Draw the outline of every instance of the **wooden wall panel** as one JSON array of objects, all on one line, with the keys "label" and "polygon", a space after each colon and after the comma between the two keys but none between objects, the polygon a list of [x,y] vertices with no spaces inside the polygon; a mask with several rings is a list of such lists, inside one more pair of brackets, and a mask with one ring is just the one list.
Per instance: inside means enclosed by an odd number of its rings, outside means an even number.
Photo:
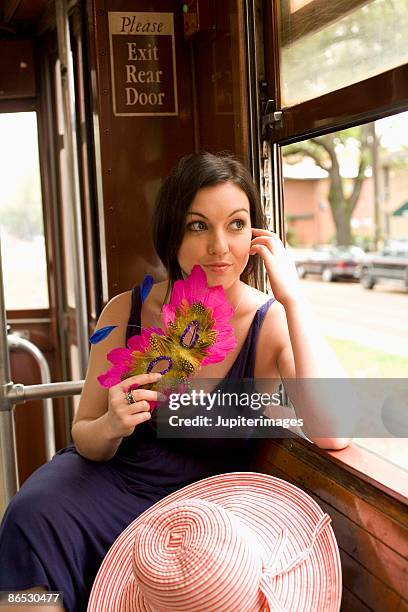
[{"label": "wooden wall panel", "polygon": [[[46,461],[44,439],[43,404],[40,400],[17,404],[15,408],[15,416],[18,464],[20,484],[24,482],[29,475]],[[19,332],[42,351],[50,368],[52,382],[60,379],[59,373],[58,354],[55,348],[48,310],[32,311],[8,311],[8,318],[12,332]],[[19,349],[11,352],[10,357],[12,381],[16,384],[33,385],[41,382],[39,369],[33,357],[22,350]],[[60,448],[65,445],[65,428],[64,407],[61,399],[53,399],[56,440],[56,449]],[[30,322],[33,316],[38,317],[38,322]],[[20,322],[26,318],[29,322]]]},{"label": "wooden wall panel", "polygon": [[[404,604],[401,596],[385,586],[378,577],[368,571],[359,563],[344,551],[340,545],[340,553],[343,575],[343,581],[353,594],[362,598],[367,606],[375,612],[382,612],[390,610],[396,610]],[[337,538],[342,537],[336,534]]]},{"label": "wooden wall panel", "polygon": [[[103,201],[99,201],[100,233],[102,243],[101,254],[102,269],[106,253],[106,268],[107,298],[129,289],[149,272],[159,281],[165,277],[160,261],[154,251],[151,236],[151,214],[157,192],[163,179],[181,156],[194,150],[194,136],[192,110],[192,87],[189,43],[184,42],[182,6],[177,0],[141,0],[136,3],[131,0],[88,0],[88,25],[90,32],[91,68],[96,67],[96,77],[92,81],[94,108],[99,121],[100,154]],[[178,116],[114,116],[113,111],[113,85],[111,77],[108,15],[109,11],[145,12],[173,12],[175,28],[178,105]]]},{"label": "wooden wall panel", "polygon": [[[42,401],[31,401],[23,404],[19,404],[15,406],[15,419],[17,450],[19,480],[21,485],[31,473],[46,461],[44,439],[44,431],[42,405]],[[12,379],[14,383],[29,385],[40,383],[40,372],[33,357],[19,350],[11,353],[10,360]]]},{"label": "wooden wall panel", "polygon": [[0,57],[8,59],[0,62],[0,100],[15,100],[21,98],[36,98],[35,70],[33,52],[33,45],[31,40],[0,40]]},{"label": "wooden wall panel", "polygon": [[245,164],[249,164],[248,102],[246,70],[245,39],[243,9],[244,5],[241,0],[214,0],[212,13],[213,25],[211,31],[198,33],[194,41],[195,76],[197,99],[199,139],[199,148],[213,152],[228,151],[242,160]]},{"label": "wooden wall panel", "polygon": [[347,587],[343,587],[342,599],[340,612],[366,612],[370,610],[370,608],[350,591]]}]

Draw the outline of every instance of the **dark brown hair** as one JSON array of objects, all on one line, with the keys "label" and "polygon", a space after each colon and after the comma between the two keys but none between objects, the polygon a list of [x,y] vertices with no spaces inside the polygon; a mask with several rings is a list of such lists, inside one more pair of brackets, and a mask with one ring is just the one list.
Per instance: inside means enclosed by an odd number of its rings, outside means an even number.
[{"label": "dark brown hair", "polygon": [[[155,249],[168,273],[170,290],[176,280],[183,278],[177,257],[178,252],[182,242],[185,230],[186,215],[199,189],[206,187],[228,182],[232,183],[240,188],[248,197],[250,209],[251,227],[265,228],[265,218],[260,199],[259,193],[248,170],[237,160],[231,156],[223,154],[216,155],[206,152],[186,155],[181,159],[164,181],[158,194],[153,215],[153,238]],[[251,254],[247,265],[240,278],[246,283],[259,288],[261,275],[260,258]]]}]

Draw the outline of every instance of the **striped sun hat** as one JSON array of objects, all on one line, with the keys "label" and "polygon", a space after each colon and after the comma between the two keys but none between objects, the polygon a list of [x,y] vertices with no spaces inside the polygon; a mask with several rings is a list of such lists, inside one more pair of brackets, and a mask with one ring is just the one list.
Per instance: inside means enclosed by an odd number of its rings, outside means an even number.
[{"label": "striped sun hat", "polygon": [[252,472],[235,472],[209,477],[187,486],[169,495],[145,511],[125,529],[112,546],[101,565],[92,589],[87,612],[168,612],[177,611],[200,612],[339,612],[341,599],[341,568],[338,548],[329,518],[310,496],[296,486],[269,475]]}]

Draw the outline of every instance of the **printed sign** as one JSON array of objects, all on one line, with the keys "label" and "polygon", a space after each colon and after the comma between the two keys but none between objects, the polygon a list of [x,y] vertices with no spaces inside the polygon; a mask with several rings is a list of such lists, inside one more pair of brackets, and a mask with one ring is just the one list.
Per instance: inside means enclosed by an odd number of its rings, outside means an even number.
[{"label": "printed sign", "polygon": [[109,26],[112,80],[113,88],[113,111],[115,116],[166,116],[178,114],[177,88],[173,13],[135,12],[109,12]]}]

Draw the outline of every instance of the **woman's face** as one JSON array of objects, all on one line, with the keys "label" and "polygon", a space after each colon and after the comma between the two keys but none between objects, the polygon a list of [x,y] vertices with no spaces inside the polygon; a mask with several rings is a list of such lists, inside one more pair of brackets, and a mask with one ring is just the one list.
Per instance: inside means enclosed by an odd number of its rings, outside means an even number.
[{"label": "woman's face", "polygon": [[208,286],[221,285],[226,289],[239,279],[248,262],[252,236],[249,201],[245,193],[233,183],[227,182],[213,186],[202,188],[197,193],[186,216],[185,227],[185,233],[178,254],[179,265],[184,273],[189,274],[195,264],[199,264],[206,271]]}]

